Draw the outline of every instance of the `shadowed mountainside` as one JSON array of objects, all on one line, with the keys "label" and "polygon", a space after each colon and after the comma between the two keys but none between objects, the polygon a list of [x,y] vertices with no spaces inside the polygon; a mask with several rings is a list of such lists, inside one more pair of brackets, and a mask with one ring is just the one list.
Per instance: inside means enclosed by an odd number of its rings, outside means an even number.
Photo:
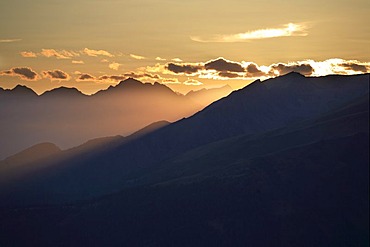
[{"label": "shadowed mountainside", "polygon": [[[77,156],[65,163],[55,164],[68,166],[67,170],[42,171],[41,175],[51,178],[38,184],[52,186],[50,191],[71,193],[73,187],[83,190],[86,182],[72,181],[79,176],[96,189],[101,188],[99,177],[109,179],[104,172],[111,169],[110,178],[120,177],[124,181],[119,192],[90,200],[58,205],[9,208],[0,209],[0,245],[23,246],[31,241],[41,246],[106,246],[249,246],[369,246],[369,188],[369,94],[368,89],[369,75],[349,77],[302,78],[293,74],[270,81],[263,86],[269,88],[269,99],[273,102],[277,96],[273,92],[288,84],[286,89],[296,92],[283,103],[277,101],[275,105],[283,108],[271,108],[269,120],[278,119],[275,126],[271,123],[265,123],[267,116],[257,114],[257,109],[268,110],[258,104],[258,98],[248,97],[249,90],[257,94],[259,84],[247,87],[214,104],[192,117],[167,126],[129,142],[119,144],[111,150],[100,151],[85,159]],[[299,83],[307,79],[311,82],[321,81],[320,90],[310,95],[307,90],[297,90],[285,80],[294,80]],[[237,113],[231,118],[230,109],[245,109],[243,122],[235,121]],[[198,132],[184,131],[193,128],[196,121],[200,121],[197,126],[205,132],[202,140],[197,139]],[[177,142],[163,138],[175,129],[186,133],[177,132]],[[222,126],[222,119],[234,127],[241,126],[238,134]],[[266,124],[252,132],[246,127],[253,121]],[[217,111],[219,118],[215,125],[201,125],[207,122],[204,114],[216,121]],[[256,104],[254,109],[246,103],[240,108],[240,103],[251,99]],[[225,132],[213,136],[215,128]],[[40,189],[33,180],[28,186]],[[267,99],[260,93],[261,105]],[[281,83],[279,87],[273,89],[274,82]],[[293,110],[300,110],[293,119]],[[88,179],[95,173],[95,181]],[[308,97],[301,101],[302,94]],[[342,84],[337,87],[335,81]],[[58,182],[61,190],[57,191]],[[317,109],[318,104],[324,108]],[[191,139],[195,144],[189,144]]]},{"label": "shadowed mountainside", "polygon": [[[42,202],[54,202],[87,198],[117,191],[125,187],[135,186],[141,183],[139,178],[145,169],[155,169],[159,165],[190,150],[215,142],[242,135],[257,135],[273,130],[287,127],[291,128],[311,119],[315,119],[324,114],[332,113],[342,107],[346,107],[361,98],[368,98],[369,75],[351,76],[331,76],[316,78],[307,78],[296,73],[290,74],[263,82],[257,81],[241,90],[234,92],[227,97],[218,101],[191,117],[177,122],[131,141],[118,141],[111,148],[97,149],[92,152],[67,155],[48,164],[43,165],[44,169],[40,169],[10,187],[17,189],[8,191],[5,185],[0,194],[11,195],[2,198],[18,198],[18,192],[22,196],[24,191],[33,192],[28,194],[35,198],[30,201],[37,202],[42,198]],[[323,134],[330,130],[322,130]]]}]

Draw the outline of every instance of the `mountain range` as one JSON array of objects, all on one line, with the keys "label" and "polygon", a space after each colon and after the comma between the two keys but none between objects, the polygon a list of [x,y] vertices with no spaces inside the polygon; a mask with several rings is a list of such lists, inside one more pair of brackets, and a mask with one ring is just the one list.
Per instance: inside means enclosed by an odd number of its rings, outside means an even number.
[{"label": "mountain range", "polygon": [[186,96],[176,93],[166,86],[158,83],[144,83],[130,78],[114,86],[110,86],[107,90],[103,90],[89,96],[83,94],[75,88],[62,87],[48,91],[40,95],[25,86],[17,86],[11,90],[0,90],[0,136],[3,136],[0,140],[0,159],[5,158],[37,143],[46,142],[54,143],[63,149],[71,148],[93,138],[117,135],[128,135],[154,122],[164,120],[172,122],[195,113],[214,101],[227,95],[232,91],[228,86],[213,89],[196,91]]},{"label": "mountain range", "polygon": [[[96,140],[76,148],[62,151],[51,143],[33,147],[33,159],[27,150],[0,163],[2,179],[0,194],[2,205],[0,212],[0,244],[7,246],[21,246],[30,241],[42,246],[103,246],[272,246],[369,246],[369,189],[369,74],[350,76],[305,77],[294,72],[283,76],[263,81],[257,81],[219,100],[193,115],[170,124],[161,122],[127,138],[117,137]],[[23,238],[16,238],[21,233]]]}]

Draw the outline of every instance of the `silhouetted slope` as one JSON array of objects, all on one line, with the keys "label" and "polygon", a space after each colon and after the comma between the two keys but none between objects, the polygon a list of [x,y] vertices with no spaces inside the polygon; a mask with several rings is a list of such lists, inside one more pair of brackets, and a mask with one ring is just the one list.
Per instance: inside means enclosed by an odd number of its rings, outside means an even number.
[{"label": "silhouetted slope", "polygon": [[[369,146],[368,95],[353,100],[350,104],[299,124],[255,135],[243,135],[203,146],[169,160],[154,169],[145,170],[141,173],[156,179],[149,183],[139,183],[118,193],[89,201],[59,206],[0,210],[0,244],[20,247],[29,242],[43,246],[53,245],[58,246],[126,246],[275,246],[279,247],[302,246],[368,246],[369,236],[369,188]],[[22,233],[22,238],[17,237]]]},{"label": "silhouetted slope", "polygon": [[50,143],[41,143],[35,145],[9,157],[4,160],[0,161],[0,184],[10,180],[18,178],[28,172],[38,168],[33,166],[34,163],[42,163],[46,162],[49,158],[53,158],[61,153],[61,149],[54,144]]},{"label": "silhouetted slope", "polygon": [[[94,155],[96,151],[108,150],[122,144],[136,139],[142,136],[171,124],[166,121],[159,121],[149,125],[127,137],[116,136],[92,139],[81,145],[67,150],[62,151],[55,144],[49,143],[40,143],[9,157],[4,160],[0,161],[0,194],[7,187],[7,195],[1,199],[3,199],[2,205],[7,205],[16,202],[27,203],[27,200],[33,200],[32,193],[22,200],[23,192],[21,192],[22,196],[13,196],[20,190],[17,188],[22,187],[23,180],[28,177],[32,177],[46,169],[55,169],[55,163],[68,163],[70,159],[75,159],[82,160],[90,158]],[[26,189],[26,193],[33,190]],[[37,191],[36,194],[41,195]],[[11,184],[9,187],[9,180]]]},{"label": "silhouetted slope", "polygon": [[[179,181],[183,180],[187,183],[205,179],[211,174],[217,174],[221,176],[227,174],[229,169],[237,169],[239,165],[241,169],[251,159],[272,155],[276,153],[287,151],[327,140],[334,140],[356,135],[360,137],[369,135],[369,99],[367,94],[366,99],[362,97],[357,100],[350,105],[321,116],[319,118],[303,122],[280,129],[253,135],[243,135],[212,143],[191,150],[175,157],[158,166],[148,169],[144,176],[135,178],[137,185],[169,181]],[[357,147],[366,155],[366,149],[359,144]]]},{"label": "silhouetted slope", "polygon": [[[154,169],[170,160],[193,149],[215,142],[238,136],[256,135],[260,141],[259,135],[273,130],[284,129],[305,129],[300,135],[311,137],[316,137],[311,141],[319,141],[334,129],[330,127],[313,131],[306,126],[316,126],[311,122],[326,114],[333,113],[362,97],[368,100],[369,75],[353,76],[331,76],[319,78],[306,78],[296,74],[292,73],[285,76],[263,82],[257,81],[243,89],[233,93],[227,97],[220,100],[190,118],[179,121],[135,140],[119,143],[115,146],[107,149],[97,150],[82,157],[78,156],[57,164],[50,165],[51,169],[42,170],[36,175],[26,178],[18,187],[38,192],[34,194],[37,202],[40,198],[36,194],[42,195],[42,200],[49,202],[61,200],[71,200],[91,197],[119,190],[125,187],[135,186],[147,181],[152,181],[153,177],[145,178],[144,170],[149,169]],[[304,138],[307,142],[295,142],[294,133],[292,138],[288,139],[288,135],[281,135],[270,146],[272,150],[281,147],[291,148],[298,145],[309,144],[311,139]],[[248,146],[256,144],[244,142],[235,144],[241,152]],[[270,149],[262,146],[252,152]],[[363,115],[359,114],[359,121],[363,121]],[[339,86],[334,83],[337,78]],[[304,126],[298,127],[307,120]],[[217,152],[222,153],[222,149]]]},{"label": "silhouetted slope", "polygon": [[42,97],[53,97],[55,100],[55,98],[72,97],[79,97],[83,96],[88,97],[75,88],[60,87],[58,88],[57,88],[47,91],[40,95]]},{"label": "silhouetted slope", "polygon": [[56,144],[48,143],[40,143],[42,144],[37,144],[31,147],[5,159],[4,162],[8,164],[20,163],[36,161],[55,154],[61,152],[60,148],[55,145]]},{"label": "silhouetted slope", "polygon": [[17,85],[17,86],[10,90],[9,89],[3,90],[5,89],[0,90],[0,99],[6,99],[5,97],[11,98],[12,97],[18,98],[21,97],[34,97],[38,95],[31,89],[25,86],[21,85]]}]

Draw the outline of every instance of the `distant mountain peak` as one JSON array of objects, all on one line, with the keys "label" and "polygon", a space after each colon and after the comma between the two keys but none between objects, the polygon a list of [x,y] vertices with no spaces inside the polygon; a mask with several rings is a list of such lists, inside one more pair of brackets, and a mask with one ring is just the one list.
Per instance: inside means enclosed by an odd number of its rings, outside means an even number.
[{"label": "distant mountain peak", "polygon": [[119,82],[115,87],[128,86],[140,86],[145,84],[140,81],[131,77],[128,78],[124,80]]},{"label": "distant mountain peak", "polygon": [[306,76],[298,72],[293,71],[291,72],[290,72],[286,74],[281,76],[282,77],[297,77],[301,78]]},{"label": "distant mountain peak", "polygon": [[43,159],[58,153],[61,152],[61,149],[53,143],[45,142],[43,143],[36,144],[24,150],[5,159],[6,162],[17,163],[22,163],[31,162]]},{"label": "distant mountain peak", "polygon": [[85,95],[82,92],[75,88],[71,88],[62,86],[63,87],[55,88],[54,89],[44,92],[41,96],[49,95],[60,96],[78,95]]},{"label": "distant mountain peak", "polygon": [[17,86],[10,90],[11,91],[18,94],[31,94],[36,95],[36,93],[31,89],[26,86],[22,85],[17,85]]}]

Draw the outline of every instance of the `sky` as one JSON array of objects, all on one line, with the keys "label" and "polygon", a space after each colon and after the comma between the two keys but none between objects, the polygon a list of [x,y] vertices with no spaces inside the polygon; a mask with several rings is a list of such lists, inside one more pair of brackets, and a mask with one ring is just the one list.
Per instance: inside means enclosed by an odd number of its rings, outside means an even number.
[{"label": "sky", "polygon": [[354,74],[370,72],[370,0],[293,0],[272,1],[268,0],[189,0],[185,1],[167,0],[0,0],[0,87],[8,89],[20,84],[28,86],[38,93],[62,86],[75,87],[86,94],[91,94],[110,85],[114,85],[127,78],[132,77],[144,82],[160,82],[181,93],[204,88],[220,87],[227,84],[236,90],[257,79],[264,79],[281,75],[293,71],[299,72],[307,76],[320,76],[330,74]]}]

